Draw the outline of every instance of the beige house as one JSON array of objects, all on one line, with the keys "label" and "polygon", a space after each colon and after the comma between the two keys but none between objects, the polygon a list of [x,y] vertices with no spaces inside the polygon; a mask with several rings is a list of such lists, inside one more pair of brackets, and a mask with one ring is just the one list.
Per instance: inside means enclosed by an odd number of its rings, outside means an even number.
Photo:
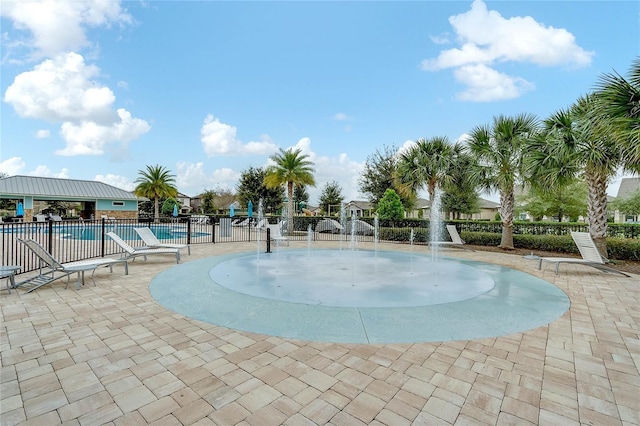
[{"label": "beige house", "polygon": [[369,217],[373,216],[374,211],[372,203],[367,201],[357,200],[352,200],[345,204],[345,208],[347,216],[350,217],[354,216],[359,217]]},{"label": "beige house", "polygon": [[[469,214],[462,214],[460,219],[477,220],[495,220],[496,214],[498,213],[499,203],[481,198],[479,199],[480,209],[479,213]],[[422,217],[427,219],[430,215],[429,210],[429,201],[425,199],[419,198],[416,203],[416,209],[410,212],[407,212],[407,217],[412,218],[416,218],[420,217],[418,212],[422,211]]]},{"label": "beige house", "polygon": [[[616,198],[617,199],[624,199],[628,198],[634,194],[638,190],[640,190],[640,177],[634,177],[632,178],[623,178],[621,181]],[[614,222],[618,223],[635,222],[640,222],[640,216],[636,215],[630,215],[616,210],[614,213]]]}]

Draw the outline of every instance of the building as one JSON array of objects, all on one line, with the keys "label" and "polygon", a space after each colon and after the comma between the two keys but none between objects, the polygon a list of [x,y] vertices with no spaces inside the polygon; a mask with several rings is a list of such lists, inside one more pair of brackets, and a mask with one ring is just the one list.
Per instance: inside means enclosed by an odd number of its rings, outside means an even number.
[{"label": "building", "polygon": [[356,200],[352,200],[345,204],[345,210],[348,217],[356,216],[357,217],[369,217],[373,216],[374,209],[371,202],[366,201]]},{"label": "building", "polygon": [[24,209],[23,221],[33,221],[34,215],[44,213],[53,202],[65,202],[69,207],[66,213],[62,212],[62,216],[78,216],[86,219],[99,218],[103,216],[118,218],[138,218],[138,197],[131,192],[97,181],[92,181],[26,176],[17,175],[0,179],[0,199],[14,200],[17,206],[20,201]]},{"label": "building", "polygon": [[[640,190],[640,177],[636,177],[632,178],[623,178],[621,181],[620,186],[617,193],[616,199],[626,199],[631,197],[636,191]],[[618,223],[633,222],[640,222],[640,216],[636,215],[626,214],[622,212],[616,210],[614,213],[614,222]]]}]

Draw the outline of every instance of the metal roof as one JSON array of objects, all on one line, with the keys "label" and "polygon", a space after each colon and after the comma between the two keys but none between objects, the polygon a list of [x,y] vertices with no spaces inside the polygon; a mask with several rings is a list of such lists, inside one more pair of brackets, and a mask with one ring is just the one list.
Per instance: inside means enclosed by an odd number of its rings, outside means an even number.
[{"label": "metal roof", "polygon": [[0,179],[0,194],[4,196],[9,195],[38,197],[38,196],[76,199],[80,198],[99,199],[125,200],[129,199],[134,200],[139,199],[135,194],[101,182],[92,181],[26,176],[17,175]]},{"label": "metal roof", "polygon": [[640,189],[640,176],[635,178],[623,178],[618,189],[617,198],[621,198],[624,199],[630,197],[635,191]]}]

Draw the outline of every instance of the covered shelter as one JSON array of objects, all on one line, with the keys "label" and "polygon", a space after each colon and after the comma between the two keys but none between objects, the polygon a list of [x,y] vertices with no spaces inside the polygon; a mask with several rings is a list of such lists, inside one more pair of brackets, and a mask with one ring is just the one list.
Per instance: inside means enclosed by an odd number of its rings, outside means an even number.
[{"label": "covered shelter", "polygon": [[85,219],[91,219],[103,216],[134,219],[138,217],[138,197],[131,192],[97,181],[78,180],[16,175],[0,179],[0,199],[15,201],[16,206],[21,203],[24,210],[22,220],[27,221],[32,221],[36,214],[41,214],[48,210],[51,204],[63,202],[73,206],[67,214],[74,217],[81,217]]}]

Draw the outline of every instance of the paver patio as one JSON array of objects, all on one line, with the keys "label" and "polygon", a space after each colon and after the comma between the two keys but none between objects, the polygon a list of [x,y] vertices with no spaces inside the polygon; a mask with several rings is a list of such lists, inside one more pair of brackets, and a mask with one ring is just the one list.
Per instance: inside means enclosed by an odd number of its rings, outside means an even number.
[{"label": "paver patio", "polygon": [[[1,292],[0,419],[2,425],[108,424],[117,425],[257,425],[447,425],[539,424],[558,425],[640,425],[640,275],[626,278],[578,265],[563,265],[558,276],[549,265],[538,272],[534,261],[507,254],[447,250],[447,255],[500,264],[538,276],[560,287],[571,299],[571,310],[549,325],[496,338],[435,343],[399,344],[343,344],[294,340],[239,331],[192,320],[158,305],[148,293],[149,282],[159,272],[176,265],[171,259],[153,258],[131,262],[128,277],[117,270],[96,272],[95,287],[89,283],[77,291],[73,285],[66,289],[64,279],[26,295],[23,291]],[[255,243],[192,245],[192,255],[183,257],[185,263],[203,257],[257,249]],[[385,249],[409,250],[405,245],[384,245]]]}]

